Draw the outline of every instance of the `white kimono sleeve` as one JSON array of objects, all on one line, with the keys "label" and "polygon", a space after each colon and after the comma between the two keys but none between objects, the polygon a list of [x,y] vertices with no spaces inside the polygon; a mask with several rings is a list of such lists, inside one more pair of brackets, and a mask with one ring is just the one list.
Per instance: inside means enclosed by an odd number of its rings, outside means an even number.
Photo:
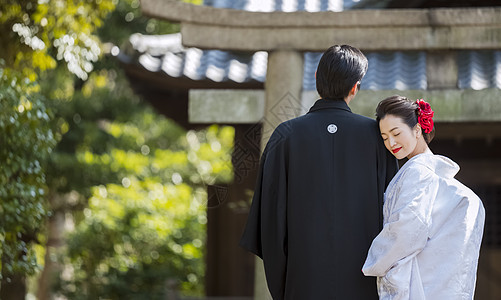
[{"label": "white kimono sleeve", "polygon": [[374,240],[369,250],[367,258],[362,270],[366,276],[376,276],[381,277],[386,275],[389,270],[396,266],[399,262],[408,261],[417,255],[425,246],[427,242],[429,234],[429,229],[431,225],[431,212],[434,200],[436,196],[438,187],[438,177],[425,167],[415,166],[406,169],[405,171],[391,189],[386,192],[387,199],[385,204],[388,215],[385,214],[385,222],[382,230]]}]

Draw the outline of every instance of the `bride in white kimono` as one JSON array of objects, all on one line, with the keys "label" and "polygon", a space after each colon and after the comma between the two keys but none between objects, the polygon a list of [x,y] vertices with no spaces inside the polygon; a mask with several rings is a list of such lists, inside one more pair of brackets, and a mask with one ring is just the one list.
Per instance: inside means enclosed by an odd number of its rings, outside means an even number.
[{"label": "bride in white kimono", "polygon": [[442,300],[473,299],[475,287],[479,252],[483,233],[485,213],[481,200],[469,188],[453,178],[459,170],[459,166],[449,158],[433,154],[427,146],[434,134],[433,113],[429,104],[421,100],[413,102],[402,96],[393,96],[380,102],[376,111],[382,137],[388,150],[399,159],[409,158],[387,187],[383,209],[384,221],[382,230],[372,243],[362,270],[366,276],[377,276],[378,291],[380,299]]}]

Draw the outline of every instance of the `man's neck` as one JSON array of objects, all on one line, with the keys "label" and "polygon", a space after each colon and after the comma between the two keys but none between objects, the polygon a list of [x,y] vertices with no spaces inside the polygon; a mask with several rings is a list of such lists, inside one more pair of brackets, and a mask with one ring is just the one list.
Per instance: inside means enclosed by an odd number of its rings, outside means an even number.
[{"label": "man's neck", "polygon": [[344,98],[344,100],[347,104],[349,107],[350,102],[354,99],[355,95],[348,95],[348,96]]}]

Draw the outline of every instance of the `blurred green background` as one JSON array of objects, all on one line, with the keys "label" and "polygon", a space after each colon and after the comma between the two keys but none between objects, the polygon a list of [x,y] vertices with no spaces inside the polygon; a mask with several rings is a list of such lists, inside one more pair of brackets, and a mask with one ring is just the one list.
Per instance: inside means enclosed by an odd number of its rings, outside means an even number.
[{"label": "blurred green background", "polygon": [[[9,0],[0,2],[0,181],[1,299],[50,299],[57,297],[72,299],[165,299],[171,292],[192,297],[202,296],[204,292],[204,252],[207,218],[206,213],[207,185],[232,181],[231,153],[234,131],[232,127],[212,126],[202,130],[186,130],[157,113],[134,94],[116,59],[109,54],[112,47],[122,45],[132,33],[159,34],[178,32],[180,26],[141,16],[139,0],[24,0],[18,1]],[[197,4],[202,1],[185,1]]]}]

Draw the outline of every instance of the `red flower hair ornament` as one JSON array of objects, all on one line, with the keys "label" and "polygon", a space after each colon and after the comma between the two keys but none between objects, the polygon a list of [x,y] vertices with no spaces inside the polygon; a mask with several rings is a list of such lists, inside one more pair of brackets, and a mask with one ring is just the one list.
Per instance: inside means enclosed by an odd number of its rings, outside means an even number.
[{"label": "red flower hair ornament", "polygon": [[434,112],[431,108],[430,104],[426,102],[422,99],[419,99],[415,101],[419,108],[418,117],[418,122],[421,126],[425,133],[429,133],[433,130],[434,124],[433,120]]}]

